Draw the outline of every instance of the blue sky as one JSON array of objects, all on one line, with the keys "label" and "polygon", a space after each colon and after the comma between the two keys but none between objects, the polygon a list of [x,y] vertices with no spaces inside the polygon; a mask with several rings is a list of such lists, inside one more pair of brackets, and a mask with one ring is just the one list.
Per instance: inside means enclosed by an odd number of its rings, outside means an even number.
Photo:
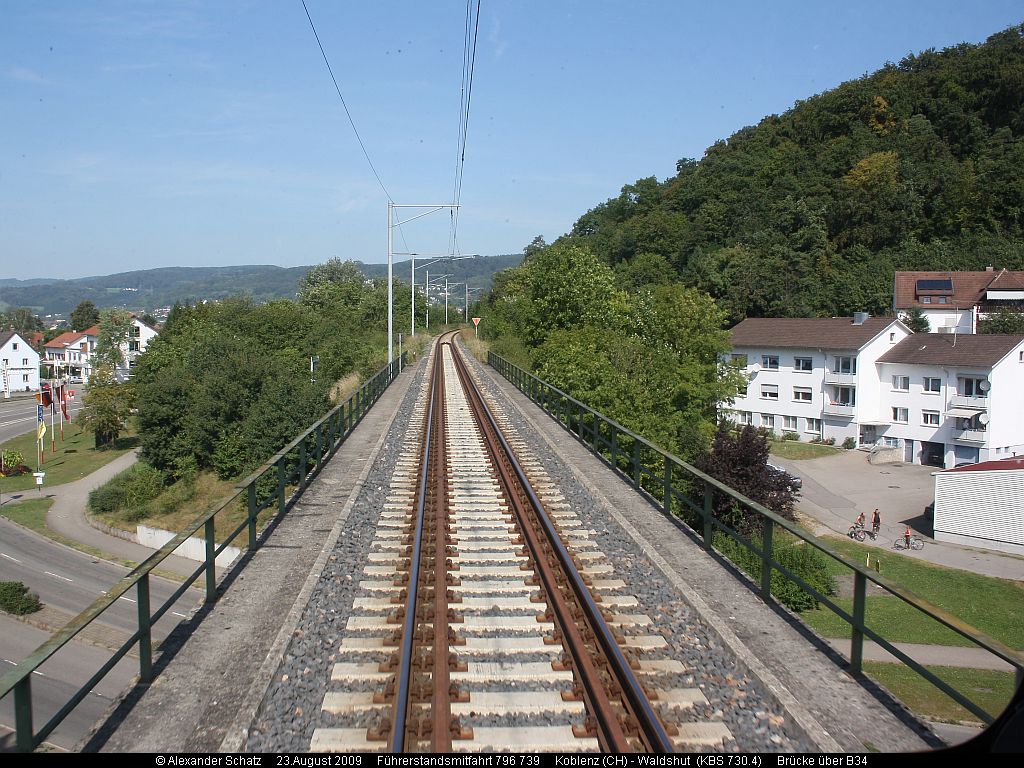
[{"label": "blue sky", "polygon": [[[75,277],[154,267],[244,264],[311,265],[335,256],[373,262],[386,261],[387,198],[365,161],[320,55],[300,0],[73,0],[30,3],[0,0],[0,277]],[[1020,1],[712,2],[621,0],[482,0],[457,242],[461,253],[519,253],[538,233],[551,240],[568,230],[579,216],[638,178],[671,176],[679,157],[700,157],[711,143],[803,99],[924,49],[978,41],[1024,19]],[[466,4],[460,0],[367,2],[306,1],[367,151],[393,200],[400,204],[451,203],[455,176]],[[447,251],[450,220],[441,212],[396,231],[396,250]]]}]

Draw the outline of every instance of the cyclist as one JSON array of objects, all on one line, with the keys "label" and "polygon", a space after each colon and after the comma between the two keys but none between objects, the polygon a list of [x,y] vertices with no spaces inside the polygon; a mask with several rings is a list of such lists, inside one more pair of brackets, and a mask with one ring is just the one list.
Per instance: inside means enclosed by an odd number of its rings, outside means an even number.
[{"label": "cyclist", "polygon": [[861,511],[858,515],[855,521],[855,526],[863,530],[865,521],[865,514]]},{"label": "cyclist", "polygon": [[877,537],[880,530],[880,518],[879,509],[875,508],[872,519],[872,528],[873,536]]}]

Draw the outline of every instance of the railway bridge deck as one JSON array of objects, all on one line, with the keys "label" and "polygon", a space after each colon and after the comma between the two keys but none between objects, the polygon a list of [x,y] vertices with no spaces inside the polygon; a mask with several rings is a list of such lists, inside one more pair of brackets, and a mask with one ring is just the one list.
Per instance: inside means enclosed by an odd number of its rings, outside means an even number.
[{"label": "railway bridge deck", "polygon": [[[428,367],[426,356],[397,378],[243,568],[234,570],[220,586],[221,596],[167,641],[154,683],[131,690],[82,748],[112,752],[147,751],[309,751],[316,732],[339,722],[323,705],[334,666],[349,659],[342,648],[374,537],[374,523],[388,503],[389,486]],[[941,743],[894,699],[845,673],[842,658],[824,642],[810,636],[784,608],[766,604],[674,520],[670,520],[489,367],[473,363],[478,380],[546,474],[550,492],[559,493],[594,534],[615,572],[641,599],[649,633],[668,637],[669,653],[701,696],[688,720],[718,725],[682,748],[757,751],[910,751],[937,747]]]}]

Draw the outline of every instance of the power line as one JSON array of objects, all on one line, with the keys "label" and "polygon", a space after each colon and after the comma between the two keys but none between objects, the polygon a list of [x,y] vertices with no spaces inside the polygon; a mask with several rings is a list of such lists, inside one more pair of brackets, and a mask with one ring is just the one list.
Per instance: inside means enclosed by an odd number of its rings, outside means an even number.
[{"label": "power line", "polygon": [[351,126],[368,164],[382,190],[390,202],[394,202],[373,164],[357,129],[350,111],[346,103],[337,80],[334,74],[306,4],[305,0],[301,0],[306,15],[326,65]]},{"label": "power line", "polygon": [[464,171],[465,155],[472,90],[474,76],[479,24],[481,0],[477,0],[475,20],[472,11],[472,0],[467,0],[466,20],[464,34],[464,45],[463,68],[460,110],[458,146],[453,195],[453,207],[451,211],[451,234],[450,249],[453,254],[458,251],[457,235],[462,183]]}]

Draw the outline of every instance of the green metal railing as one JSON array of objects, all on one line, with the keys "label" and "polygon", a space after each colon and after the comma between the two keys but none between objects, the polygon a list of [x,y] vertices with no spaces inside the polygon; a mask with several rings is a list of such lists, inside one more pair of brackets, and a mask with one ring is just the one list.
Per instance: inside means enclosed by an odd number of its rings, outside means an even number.
[{"label": "green metal railing", "polygon": [[[205,577],[205,601],[216,601],[216,558],[243,530],[248,529],[247,549],[254,550],[258,547],[257,517],[264,510],[276,507],[275,515],[281,515],[300,495],[405,366],[408,357],[405,353],[379,371],[343,403],[333,409],[236,486],[232,494],[218,502],[190,523],[187,528],[153,554],[0,680],[0,700],[13,692],[17,751],[29,752],[39,746],[105,675],[137,645],[140,682],[147,683],[153,679],[153,626],[200,577]],[[38,731],[33,730],[31,677],[35,671],[133,588],[136,592],[138,628]],[[205,540],[205,559],[170,597],[151,613],[150,573],[180,545],[201,529]],[[214,536],[215,518],[243,496],[248,515],[218,546]]]},{"label": "green metal railing", "polygon": [[[850,667],[854,674],[862,674],[864,640],[869,638],[986,723],[994,721],[990,714],[866,625],[866,601],[868,581],[1014,667],[1018,688],[1024,681],[1024,656],[949,613],[865,567],[849,561],[825,543],[794,524],[725,485],[556,388],[489,351],[488,363],[638,490],[642,491],[664,512],[687,523],[701,537],[706,548],[713,550],[716,532],[720,531],[753,553],[760,561],[760,573],[753,578],[764,601],[772,601],[772,573],[779,573],[836,614],[851,627]],[[773,537],[779,528],[852,570],[854,579],[852,615],[774,557]],[[714,512],[725,501],[735,508],[754,513],[761,518],[760,541],[753,540],[728,526]]]}]

